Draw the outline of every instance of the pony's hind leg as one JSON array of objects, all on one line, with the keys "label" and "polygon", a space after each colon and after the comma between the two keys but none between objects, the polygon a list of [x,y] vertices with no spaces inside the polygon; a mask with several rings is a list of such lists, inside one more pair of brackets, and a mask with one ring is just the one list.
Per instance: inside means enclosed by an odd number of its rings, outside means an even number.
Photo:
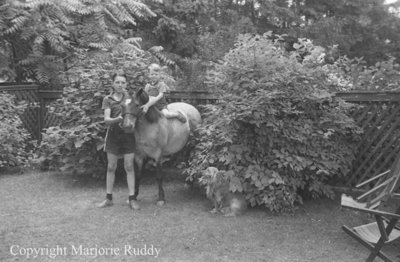
[{"label": "pony's hind leg", "polygon": [[158,161],[156,170],[157,174],[157,178],[159,193],[159,197],[157,203],[158,206],[163,206],[165,203],[165,197],[163,187],[163,174],[161,166],[161,162]]},{"label": "pony's hind leg", "polygon": [[158,197],[157,204],[158,206],[162,206],[165,204],[165,200],[163,186],[163,173],[161,169],[162,163],[162,152],[161,148],[154,148],[150,155],[149,153],[148,156],[154,160],[155,161],[156,171],[156,178],[158,185],[159,196]]},{"label": "pony's hind leg", "polygon": [[165,197],[163,187],[163,180],[162,163],[161,150],[158,152],[157,152],[155,160],[156,164],[156,177],[158,185],[159,193],[159,195],[157,203],[158,206],[163,206],[165,203]]}]

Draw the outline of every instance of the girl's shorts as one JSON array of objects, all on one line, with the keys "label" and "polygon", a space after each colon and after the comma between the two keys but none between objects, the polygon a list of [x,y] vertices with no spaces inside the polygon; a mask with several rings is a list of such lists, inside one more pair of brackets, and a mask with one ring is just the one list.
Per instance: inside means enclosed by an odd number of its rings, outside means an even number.
[{"label": "girl's shorts", "polygon": [[125,133],[119,125],[115,125],[108,128],[105,140],[105,146],[104,151],[108,153],[111,153],[117,155],[121,155],[133,153],[135,152],[135,138],[133,133]]}]

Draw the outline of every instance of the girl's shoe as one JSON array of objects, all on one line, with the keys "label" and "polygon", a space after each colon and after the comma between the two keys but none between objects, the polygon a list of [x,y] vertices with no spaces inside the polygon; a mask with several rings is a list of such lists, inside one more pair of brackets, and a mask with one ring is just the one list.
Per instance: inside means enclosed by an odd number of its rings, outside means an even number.
[{"label": "girl's shoe", "polygon": [[103,208],[108,207],[113,205],[113,204],[112,200],[106,199],[105,200],[98,204],[97,205],[98,208]]}]

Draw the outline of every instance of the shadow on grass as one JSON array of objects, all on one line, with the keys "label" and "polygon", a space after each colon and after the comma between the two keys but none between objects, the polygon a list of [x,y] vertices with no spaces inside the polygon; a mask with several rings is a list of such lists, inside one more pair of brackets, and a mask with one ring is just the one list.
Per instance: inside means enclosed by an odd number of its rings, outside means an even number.
[{"label": "shadow on grass", "polygon": [[[91,174],[83,174],[65,173],[57,171],[48,171],[49,177],[55,183],[61,183],[64,187],[73,188],[101,188],[105,187],[106,179],[105,174],[95,177]],[[163,183],[184,183],[185,179],[180,170],[175,169],[171,168],[166,168],[161,170],[164,174]],[[156,177],[156,171],[153,167],[143,170],[140,181],[140,185],[153,185],[157,184]],[[116,172],[114,185],[116,187],[114,188],[127,187],[126,173],[122,168],[118,168]],[[33,172],[31,171],[25,171],[25,173]],[[38,171],[33,171],[34,172],[40,172]]]}]

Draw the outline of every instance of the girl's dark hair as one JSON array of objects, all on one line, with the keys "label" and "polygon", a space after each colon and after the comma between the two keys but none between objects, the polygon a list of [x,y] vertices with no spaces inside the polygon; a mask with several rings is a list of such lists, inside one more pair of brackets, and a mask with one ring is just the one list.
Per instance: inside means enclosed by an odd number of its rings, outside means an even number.
[{"label": "girl's dark hair", "polygon": [[125,78],[127,80],[128,79],[126,75],[123,71],[119,71],[117,72],[112,75],[112,81],[114,81],[117,76],[121,76]]}]

